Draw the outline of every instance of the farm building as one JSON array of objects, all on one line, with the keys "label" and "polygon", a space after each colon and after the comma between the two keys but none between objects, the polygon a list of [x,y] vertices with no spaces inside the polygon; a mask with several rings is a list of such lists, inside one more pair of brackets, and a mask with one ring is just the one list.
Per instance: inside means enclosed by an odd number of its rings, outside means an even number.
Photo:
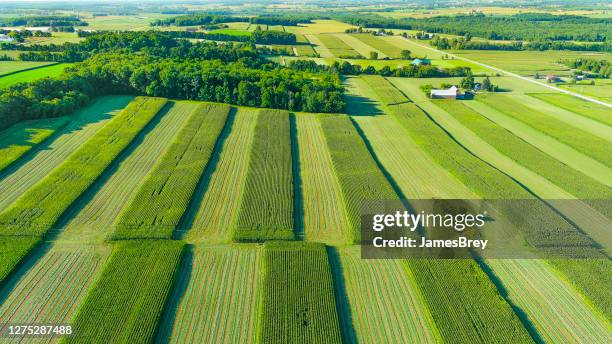
[{"label": "farm building", "polygon": [[0,42],[12,42],[14,39],[4,34],[0,34]]},{"label": "farm building", "polygon": [[560,81],[560,78],[558,76],[550,74],[552,75],[546,75],[546,81],[549,83],[554,83]]},{"label": "farm building", "polygon": [[430,97],[436,99],[458,99],[462,97],[462,96],[461,92],[459,88],[455,86],[453,86],[448,89],[432,89],[430,93]]},{"label": "farm building", "polygon": [[417,59],[419,58],[415,59],[410,63],[413,65],[417,65],[415,66],[422,65],[431,65],[431,61],[428,59]]}]

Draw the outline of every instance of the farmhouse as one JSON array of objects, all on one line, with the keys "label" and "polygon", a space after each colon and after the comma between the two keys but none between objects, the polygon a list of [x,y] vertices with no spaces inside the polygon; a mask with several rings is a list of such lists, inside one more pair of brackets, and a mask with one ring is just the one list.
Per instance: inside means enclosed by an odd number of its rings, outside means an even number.
[{"label": "farmhouse", "polygon": [[430,97],[436,99],[459,99],[463,96],[462,95],[460,91],[456,86],[453,86],[448,89],[432,89],[430,93]]},{"label": "farmhouse", "polygon": [[428,59],[417,59],[419,58],[415,59],[410,63],[413,65],[419,66],[420,65],[431,65],[431,61]]},{"label": "farmhouse", "polygon": [[546,81],[549,83],[554,83],[560,81],[560,78],[558,76],[550,74],[546,76]]},{"label": "farmhouse", "polygon": [[0,34],[0,42],[12,42],[14,39],[10,37],[5,34]]}]

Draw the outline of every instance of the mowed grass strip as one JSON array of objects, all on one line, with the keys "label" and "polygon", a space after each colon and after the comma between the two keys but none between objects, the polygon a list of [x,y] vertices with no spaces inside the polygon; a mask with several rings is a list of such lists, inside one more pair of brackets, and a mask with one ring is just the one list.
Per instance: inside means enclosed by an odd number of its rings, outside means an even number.
[{"label": "mowed grass strip", "polygon": [[[67,323],[76,311],[79,305],[84,299],[95,278],[104,265],[110,252],[109,247],[102,246],[98,247],[86,245],[55,245],[40,258],[36,253],[28,260],[37,261],[31,265],[27,263],[13,278],[6,288],[0,290],[0,299],[4,300],[0,308],[0,323],[30,323],[34,322],[55,323]],[[14,342],[18,342],[16,337]]]},{"label": "mowed grass strip", "polygon": [[103,96],[96,99],[92,104],[81,109],[70,115],[71,120],[64,128],[60,129],[53,139],[42,143],[32,149],[27,158],[0,171],[0,211],[8,207],[33,186],[49,174],[98,132],[124,109],[134,97],[128,96]]},{"label": "mowed grass strip", "polygon": [[315,51],[311,45],[297,45],[293,47],[297,52],[297,56],[316,57],[317,55],[316,51]]},{"label": "mowed grass strip", "polygon": [[588,202],[593,199],[612,199],[612,190],[578,171],[571,168],[527,143],[459,101],[453,100],[438,100],[433,103],[446,111],[460,122],[497,149],[501,153],[515,160],[522,165],[536,172],[577,197],[606,213],[609,209],[600,207],[606,205],[602,202]]},{"label": "mowed grass strip", "polygon": [[610,108],[591,102],[565,94],[557,93],[534,93],[529,95],[564,109],[592,119],[608,125],[612,127],[612,116],[610,113]]},{"label": "mowed grass strip", "polygon": [[191,198],[211,156],[218,138],[226,123],[231,107],[227,105],[202,103],[193,112],[185,125],[166,152],[132,201],[131,205],[122,213],[113,236],[114,239],[146,238],[170,238],[177,227],[190,202]]},{"label": "mowed grass strip", "polygon": [[551,115],[532,109],[516,101],[509,95],[495,95],[490,94],[478,96],[478,101],[482,102],[512,117],[517,119],[555,139],[570,146],[583,153],[603,163],[609,167],[612,167],[612,152],[609,141],[603,139],[556,119]]},{"label": "mowed grass strip", "polygon": [[197,246],[188,255],[191,259],[185,259],[177,284],[157,337],[159,343],[210,343],[214,342],[235,343],[254,343],[256,339],[256,324],[258,297],[261,284],[258,277],[261,259],[261,251],[260,246],[241,244],[239,245],[207,246]]},{"label": "mowed grass strip", "polygon": [[394,45],[387,42],[378,36],[370,34],[352,34],[351,36],[356,38],[368,45],[382,52],[387,56],[394,58],[401,58],[401,49]]},{"label": "mowed grass strip", "polygon": [[509,297],[527,314],[529,319],[538,331],[544,342],[557,343],[608,343],[612,341],[612,333],[610,329],[610,323],[594,313],[585,303],[582,297],[572,289],[570,285],[561,280],[544,261],[532,259],[499,259],[486,261],[494,270],[496,275],[504,284]]},{"label": "mowed grass strip", "polygon": [[44,141],[68,123],[69,117],[54,118],[26,121],[14,125],[0,132],[0,171],[7,167],[33,148]]},{"label": "mowed grass strip", "polygon": [[530,335],[510,306],[500,295],[496,287],[473,259],[409,259],[406,263],[425,297],[430,311],[444,339],[456,343],[534,343]]},{"label": "mowed grass strip", "polygon": [[252,147],[245,189],[234,239],[240,241],[258,241],[272,239],[294,239],[294,219],[292,159],[289,115],[287,111],[266,109],[259,112]]},{"label": "mowed grass strip", "polygon": [[342,190],[351,228],[351,242],[360,242],[360,236],[361,213],[364,202],[375,200],[389,200],[396,199],[397,195],[377,165],[349,117],[345,115],[320,115],[321,125],[338,179]]},{"label": "mowed grass strip", "polygon": [[261,311],[258,332],[258,342],[265,343],[341,343],[341,337],[338,316],[335,303],[332,276],[325,246],[321,244],[290,242],[269,242],[264,245],[263,254],[263,283]]},{"label": "mowed grass strip", "polygon": [[296,114],[297,138],[299,153],[299,165],[302,184],[303,206],[303,222],[306,239],[310,241],[333,243],[342,243],[351,242],[350,226],[339,181],[335,171],[318,115],[310,114]]},{"label": "mowed grass strip", "polygon": [[239,108],[232,115],[232,127],[220,150],[218,159],[214,171],[211,171],[209,176],[205,175],[204,178],[209,180],[205,190],[201,190],[204,194],[201,202],[188,233],[185,238],[191,242],[231,242],[234,228],[237,222],[249,166],[251,152],[259,110],[246,108]]},{"label": "mowed grass strip", "polygon": [[348,338],[347,342],[370,343],[437,343],[442,341],[429,310],[415,279],[403,261],[394,259],[362,259],[358,245],[339,248],[337,252],[340,265],[338,273],[345,290],[336,291],[338,296],[345,297],[350,309],[340,318],[344,321],[353,320],[345,327],[353,327],[355,338]]},{"label": "mowed grass strip", "polygon": [[131,149],[126,150],[110,167],[106,178],[101,178],[94,184],[83,198],[82,207],[71,208],[72,212],[62,215],[66,220],[60,233],[55,237],[55,241],[90,243],[100,243],[105,241],[114,230],[117,221],[123,210],[129,206],[131,201],[154,168],[158,164],[164,153],[171,146],[176,135],[184,125],[189,116],[199,104],[195,102],[185,101],[171,101],[154,120],[154,127],[143,136],[141,141]]},{"label": "mowed grass strip", "polygon": [[5,280],[15,268],[24,258],[29,253],[41,242],[41,239],[37,237],[0,237],[0,286],[2,286]]},{"label": "mowed grass strip", "polygon": [[49,175],[31,189],[9,208],[0,214],[0,235],[43,235],[52,228],[59,218],[78,197],[89,187],[112,162],[132,141],[166,103],[166,99],[158,98],[138,97],[125,108],[120,114],[73,154],[61,165]]},{"label": "mowed grass strip", "polygon": [[184,243],[177,241],[149,240],[142,241],[122,241],[116,245],[110,259],[72,321],[74,335],[63,338],[62,343],[151,343],[174,282],[184,248]]}]

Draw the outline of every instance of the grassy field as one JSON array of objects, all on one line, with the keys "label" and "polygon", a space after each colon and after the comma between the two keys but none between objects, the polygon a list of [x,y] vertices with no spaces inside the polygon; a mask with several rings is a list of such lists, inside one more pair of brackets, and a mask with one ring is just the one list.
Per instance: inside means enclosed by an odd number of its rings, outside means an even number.
[{"label": "grassy field", "polygon": [[[9,74],[28,69],[40,67],[44,66],[55,63],[51,62],[26,61],[0,61],[0,83],[3,81],[7,74]],[[0,84],[3,87],[6,87],[7,85]]]},{"label": "grassy field", "polygon": [[0,171],[14,162],[37,145],[43,142],[67,124],[70,119],[67,117],[52,118],[20,122],[5,130],[0,133]]},{"label": "grassy field", "polygon": [[227,29],[220,29],[212,30],[208,33],[217,34],[222,34],[236,36],[250,36],[251,32],[249,31],[237,29],[229,28]]},{"label": "grassy field", "polygon": [[140,30],[147,30],[151,29],[149,24],[152,20],[167,18],[175,15],[168,15],[157,13],[138,13],[140,14],[126,15],[116,15],[100,16],[82,19],[89,23],[87,30],[96,30],[100,31],[109,30],[131,30],[135,31]]},{"label": "grassy field", "polygon": [[350,227],[339,181],[336,175],[325,137],[317,115],[309,114],[296,114],[297,142],[299,153],[299,172],[301,184],[304,235],[308,241],[331,243],[344,243],[350,240]]},{"label": "grassy field", "polygon": [[56,134],[56,138],[51,141],[43,143],[32,149],[27,158],[7,168],[0,173],[0,210],[6,208],[30,188],[50,173],[75,151],[91,138],[124,108],[133,98],[129,96],[109,96],[99,98],[90,105],[72,114],[70,123]]},{"label": "grassy field", "polygon": [[[149,122],[166,103],[166,98],[156,98],[138,97],[132,102],[115,118],[62,163],[59,167],[30,189],[11,206],[0,214],[0,234],[13,235],[37,235],[44,236],[53,226],[67,209],[83,192],[87,190],[121,152],[133,141],[136,136]],[[38,212],[32,212],[33,207]],[[99,149],[104,146],[104,150]]]},{"label": "grassy field", "polygon": [[612,340],[612,336],[609,330],[609,325],[585,305],[583,298],[568,285],[558,278],[543,261],[527,259],[528,260],[492,260],[486,261],[494,270],[497,277],[503,282],[509,297],[515,304],[528,314],[528,318],[545,342],[574,342],[605,343]]},{"label": "grassy field", "polygon": [[401,58],[401,49],[395,45],[391,44],[384,40],[380,37],[369,34],[352,34],[351,36],[356,38],[360,40],[360,41],[381,51],[385,54],[383,55],[393,58]]},{"label": "grassy field", "polygon": [[64,245],[56,245],[38,259],[41,253],[33,255],[6,285],[0,292],[0,299],[3,303],[0,307],[0,322],[5,323],[23,323],[34,322],[57,323],[68,323],[77,310],[105,263],[110,251],[107,247]]},{"label": "grassy field", "polygon": [[323,58],[330,58],[334,57],[334,55],[331,50],[327,48],[317,35],[311,34],[306,34],[305,36],[311,44],[312,44],[313,48],[318,55]]},{"label": "grassy field", "polygon": [[[345,337],[345,342],[371,343],[436,343],[441,341],[440,336],[419,288],[410,271],[401,260],[361,260],[360,251],[357,246],[339,248],[336,253],[338,262],[334,272],[342,283],[343,290],[336,291],[345,307],[340,307],[342,321],[352,321],[342,326],[350,329]],[[400,298],[403,302],[394,302]]]},{"label": "grassy field", "polygon": [[86,38],[79,37],[76,32],[53,32],[51,37],[30,37],[26,39],[26,45],[47,45],[52,44],[61,45],[65,43],[78,43],[84,40]]},{"label": "grassy field", "polygon": [[609,167],[612,167],[612,156],[609,149],[609,141],[602,139],[559,120],[549,114],[528,107],[522,103],[515,100],[512,96],[487,94],[486,96],[478,96],[478,101],[486,104],[502,112],[567,145],[603,163]]},{"label": "grassy field", "polygon": [[161,115],[158,121],[154,121],[155,127],[145,134],[134,149],[128,151],[113,163],[109,169],[109,173],[99,180],[82,199],[81,206],[75,208],[66,216],[67,220],[61,224],[61,230],[55,241],[90,243],[102,243],[113,231],[117,220],[122,211],[128,206],[147,176],[151,173],[161,157],[167,150],[191,113],[196,109],[198,103],[190,102],[170,102]]},{"label": "grassy field", "polygon": [[568,95],[557,93],[543,94],[537,93],[539,94],[530,94],[531,96],[542,100],[564,109],[603,123],[609,126],[612,126],[612,116],[610,116],[610,109],[601,105],[590,102]]},{"label": "grassy field", "polygon": [[[216,168],[212,171],[205,172],[203,179],[209,182],[203,185],[204,189],[196,191],[196,198],[202,199],[195,215],[190,214],[186,217],[194,219],[185,238],[191,242],[230,242],[233,235],[233,230],[238,220],[238,216],[248,171],[256,123],[259,111],[254,109],[239,108],[235,113],[231,113],[228,120],[231,124],[231,130],[227,135],[218,157],[213,157],[216,161]],[[203,193],[203,198],[199,195]]]},{"label": "grassy field", "polygon": [[[349,45],[339,38],[332,34],[320,34],[316,36],[318,39],[327,49],[334,57],[353,56],[357,56],[360,54]],[[328,57],[321,53],[320,51],[321,57]],[[314,41],[313,44],[318,45],[318,42]]]},{"label": "grassy field", "polygon": [[179,270],[178,279],[157,337],[159,342],[174,343],[197,342],[213,342],[254,343],[256,338],[255,326],[257,317],[258,294],[260,289],[259,274],[261,258],[261,251],[258,246],[244,245],[228,245],[226,246],[196,246],[192,252],[188,252],[186,261]]},{"label": "grassy field", "polygon": [[340,33],[345,32],[346,29],[352,27],[351,25],[334,20],[314,20],[309,24],[300,24],[297,26],[289,26],[285,27],[286,31],[294,33],[303,34],[311,34],[334,33]]},{"label": "grassy field", "polygon": [[183,243],[176,241],[159,241],[151,240],[142,242],[136,241],[122,242],[115,247],[109,261],[72,320],[75,335],[64,338],[63,343],[103,343],[114,342],[147,343],[152,340],[174,282],[175,276],[184,248]]},{"label": "grassy field", "polygon": [[41,65],[42,67],[24,71],[13,74],[0,77],[0,89],[4,88],[20,83],[25,82],[29,82],[40,79],[46,77],[55,77],[61,75],[67,67],[69,67],[73,64],[69,63],[62,63],[46,66],[46,64]]},{"label": "grassy field", "polygon": [[297,45],[293,47],[296,51],[297,52],[297,56],[304,57],[314,57],[318,54],[317,53],[313,48],[311,45]]},{"label": "grassy field", "polygon": [[243,198],[234,239],[241,240],[292,239],[294,235],[294,205],[291,142],[289,115],[286,111],[278,110],[260,110],[257,121]]},{"label": "grassy field", "polygon": [[597,98],[609,103],[612,103],[612,80],[608,79],[593,79],[594,85],[590,85],[589,81],[573,84],[566,83],[558,85],[561,89],[562,88],[591,97]]},{"label": "grassy field", "polygon": [[168,150],[151,173],[118,221],[116,230],[113,235],[113,239],[140,238],[171,238],[190,202],[201,176],[205,169],[214,150],[217,139],[224,127],[230,111],[230,106],[215,104],[201,103],[196,107]]},{"label": "grassy field", "polygon": [[389,56],[377,48],[376,48],[357,38],[353,35],[343,33],[341,34],[336,34],[334,35],[356,51],[362,56],[369,58],[371,52],[375,52],[378,53],[378,59],[384,58]]},{"label": "grassy field", "polygon": [[310,243],[266,243],[263,249],[262,301],[258,332],[258,342],[265,343],[341,343],[341,336],[338,317],[335,302],[331,270],[324,245]]}]

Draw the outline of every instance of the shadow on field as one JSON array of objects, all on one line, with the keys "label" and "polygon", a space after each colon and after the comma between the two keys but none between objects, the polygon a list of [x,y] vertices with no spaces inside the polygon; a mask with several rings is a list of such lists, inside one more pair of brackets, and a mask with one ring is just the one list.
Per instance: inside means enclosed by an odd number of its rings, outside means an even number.
[{"label": "shadow on field", "polygon": [[358,95],[352,94],[345,94],[346,110],[347,114],[354,116],[371,116],[382,115],[384,114],[377,105],[377,102],[373,101],[369,98]]},{"label": "shadow on field", "polygon": [[185,252],[181,260],[175,279],[171,294],[166,304],[154,338],[152,342],[157,343],[168,343],[172,334],[172,330],[175,322],[179,306],[185,294],[191,277],[193,266],[193,245],[186,245]]},{"label": "shadow on field", "polygon": [[224,127],[214,146],[213,152],[198,183],[187,207],[178,225],[173,234],[173,238],[180,240],[185,236],[187,232],[192,226],[198,211],[200,209],[204,195],[208,188],[213,174],[216,170],[222,153],[223,147],[233,127],[237,113],[237,108],[232,107],[229,114]]},{"label": "shadow on field", "polygon": [[93,184],[82,193],[70,206],[62,215],[57,222],[52,230],[47,234],[47,240],[53,240],[60,232],[64,230],[69,221],[79,213],[95,196],[113,174],[116,173],[120,166],[144,140],[149,133],[156,127],[163,117],[172,107],[176,103],[169,101],[149,122],[128,145],[96,179]]},{"label": "shadow on field", "polygon": [[353,326],[353,322],[348,297],[344,283],[344,275],[338,253],[336,247],[326,246],[328,258],[332,274],[332,279],[334,287],[334,293],[336,301],[336,306],[339,318],[342,338],[342,343],[357,343],[357,341]]},{"label": "shadow on field", "polygon": [[291,149],[292,160],[293,180],[294,204],[294,235],[297,240],[305,240],[303,217],[304,215],[303,198],[303,185],[300,172],[300,166],[299,145],[297,137],[298,133],[297,130],[296,115],[292,113],[290,115],[290,127]]},{"label": "shadow on field", "polygon": [[0,284],[0,305],[3,305],[16,286],[27,274],[45,254],[47,254],[51,248],[52,243],[42,243],[33,248],[31,252],[26,255],[6,278],[2,284]]}]

